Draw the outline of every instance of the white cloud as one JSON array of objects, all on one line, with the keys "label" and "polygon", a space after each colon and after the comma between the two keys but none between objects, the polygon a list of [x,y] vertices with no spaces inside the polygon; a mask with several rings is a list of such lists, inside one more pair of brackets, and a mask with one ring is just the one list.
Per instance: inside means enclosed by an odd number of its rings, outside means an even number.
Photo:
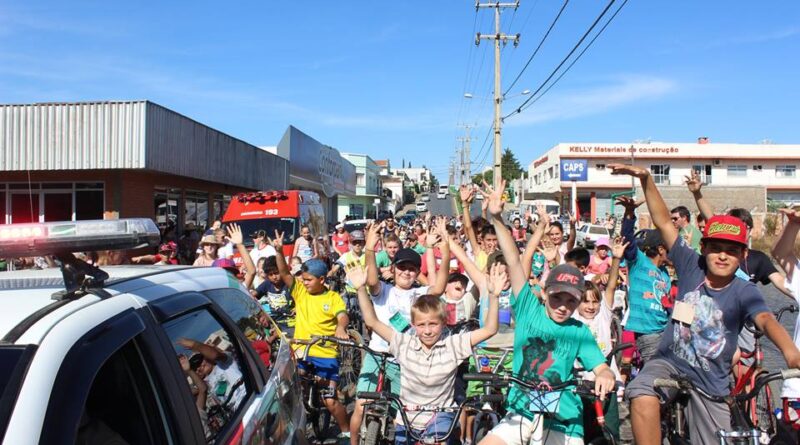
[{"label": "white cloud", "polygon": [[678,90],[676,82],[670,79],[651,76],[631,75],[619,76],[613,83],[588,89],[557,93],[550,93],[538,102],[520,114],[509,117],[505,122],[506,126],[521,126],[538,124],[551,121],[571,119],[579,117],[597,114],[628,105],[660,99]]},{"label": "white cloud", "polygon": [[800,27],[795,26],[782,29],[772,30],[757,34],[752,33],[748,33],[735,37],[712,41],[700,47],[706,49],[712,49],[735,45],[762,43],[786,39],[795,36],[800,35]]}]

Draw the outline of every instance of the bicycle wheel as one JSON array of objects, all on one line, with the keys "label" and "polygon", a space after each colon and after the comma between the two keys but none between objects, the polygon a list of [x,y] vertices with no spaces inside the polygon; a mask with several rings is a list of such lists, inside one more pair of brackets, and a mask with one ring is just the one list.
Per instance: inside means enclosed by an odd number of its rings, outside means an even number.
[{"label": "bicycle wheel", "polygon": [[326,433],[330,426],[331,417],[330,413],[326,407],[322,406],[311,421],[315,439],[319,442],[323,442],[326,437]]},{"label": "bicycle wheel", "polygon": [[[363,350],[356,348],[339,346],[339,382],[338,387],[341,394],[345,400],[341,401],[346,404],[355,397],[358,379],[363,358]],[[363,341],[361,334],[351,329],[347,331],[349,335],[356,343],[362,343]]]},{"label": "bicycle wheel", "polygon": [[765,385],[755,399],[755,420],[756,425],[762,432],[762,437],[771,437],[776,431],[776,419],[773,412],[773,405],[771,389],[769,385]]},{"label": "bicycle wheel", "polygon": [[479,412],[474,419],[473,428],[473,436],[472,443],[477,444],[499,423],[499,418],[493,413]]},{"label": "bicycle wheel", "polygon": [[367,422],[365,435],[361,436],[361,445],[378,445],[378,443],[380,432],[380,421],[372,420]]}]

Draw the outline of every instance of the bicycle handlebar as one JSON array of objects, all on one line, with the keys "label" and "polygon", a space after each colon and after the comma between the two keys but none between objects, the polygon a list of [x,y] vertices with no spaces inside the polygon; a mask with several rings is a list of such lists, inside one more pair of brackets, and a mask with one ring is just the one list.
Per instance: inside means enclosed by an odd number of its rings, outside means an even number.
[{"label": "bicycle handlebar", "polygon": [[[798,306],[794,304],[790,304],[790,305],[783,307],[773,314],[775,318],[779,323],[785,311],[786,312],[794,313],[798,312]],[[755,336],[760,337],[765,334],[750,322],[744,324],[744,328]]]},{"label": "bicycle handlebar", "polygon": [[685,376],[676,376],[672,378],[664,379],[660,378],[654,379],[653,387],[670,388],[694,391],[707,400],[718,403],[726,403],[729,399],[738,402],[750,400],[755,397],[765,385],[773,381],[795,378],[800,378],[800,369],[783,369],[785,370],[775,371],[759,375],[753,387],[750,392],[733,395],[718,396],[709,394],[697,386]]},{"label": "bicycle handlebar", "polygon": [[384,358],[388,358],[393,357],[391,353],[377,351],[373,350],[366,345],[362,342],[357,342],[351,339],[349,340],[340,339],[336,337],[330,336],[311,336],[312,340],[317,340],[323,343],[327,342],[330,343],[334,343],[343,346],[351,347],[361,349],[370,354],[377,357]]},{"label": "bicycle handlebar", "polygon": [[[573,379],[558,383],[551,384],[546,382],[537,381],[527,382],[510,375],[506,374],[476,373],[468,373],[463,376],[464,381],[476,381],[488,383],[491,386],[503,386],[514,383],[528,390],[534,390],[559,391],[571,387],[575,387],[575,391],[580,394],[591,394],[595,387],[595,382],[590,380]],[[612,391],[618,390],[616,384]]]}]

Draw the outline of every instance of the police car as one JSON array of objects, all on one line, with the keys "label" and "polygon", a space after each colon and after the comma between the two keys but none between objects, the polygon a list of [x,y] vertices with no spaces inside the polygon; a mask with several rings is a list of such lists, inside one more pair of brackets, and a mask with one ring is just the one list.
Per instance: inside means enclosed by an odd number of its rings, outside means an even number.
[{"label": "police car", "polygon": [[70,252],[117,250],[157,245],[160,233],[152,220],[145,219],[0,225],[0,258],[54,255],[61,268],[0,272],[0,443],[5,444],[65,443],[164,444],[278,444],[305,443],[304,431],[305,417],[288,345],[284,343],[271,355],[264,339],[271,321],[235,277],[221,268],[196,268],[176,266],[123,266],[95,267],[75,257]]}]

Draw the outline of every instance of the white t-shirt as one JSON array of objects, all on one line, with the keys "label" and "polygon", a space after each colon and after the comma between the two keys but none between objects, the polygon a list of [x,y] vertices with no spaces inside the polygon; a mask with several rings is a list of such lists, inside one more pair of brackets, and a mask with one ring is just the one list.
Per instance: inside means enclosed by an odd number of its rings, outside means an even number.
[{"label": "white t-shirt", "polygon": [[[411,322],[410,311],[411,307],[418,297],[427,294],[430,287],[426,286],[404,290],[393,285],[381,282],[381,287],[377,295],[373,296],[372,299],[377,317],[380,321],[395,328],[395,323],[392,323],[392,317],[398,316],[404,318],[406,323],[410,326]],[[374,332],[373,332],[370,339],[369,347],[375,351],[384,352],[389,352],[389,343]]]},{"label": "white t-shirt", "polygon": [[[209,395],[213,395],[221,404],[229,396],[232,389],[242,378],[242,374],[236,362],[229,358],[229,363],[225,363],[217,362],[211,372],[205,377],[205,381],[208,386]],[[233,409],[236,410],[246,394],[245,384],[241,384],[236,390],[231,398],[233,405]],[[224,394],[220,395],[222,387],[223,381],[227,382],[225,389]],[[216,392],[220,386],[220,393]]]},{"label": "white t-shirt", "polygon": [[[786,288],[790,290],[794,296],[795,300],[800,304],[800,260],[797,260],[791,275],[787,275],[785,284]],[[784,381],[782,386],[781,397],[792,398],[790,399],[800,398],[800,379],[789,379]],[[797,317],[797,319],[794,330],[794,341],[795,345],[800,345],[800,317]]]},{"label": "white t-shirt", "polygon": [[228,243],[218,248],[217,253],[218,258],[232,258],[234,254],[234,247],[233,243],[229,242]]},{"label": "white t-shirt", "polygon": [[270,245],[266,245],[264,248],[260,249],[254,248],[250,251],[250,255],[253,262],[257,267],[258,260],[261,258],[266,258],[277,255],[277,252],[274,247]]},{"label": "white t-shirt", "polygon": [[[611,323],[613,314],[611,309],[603,298],[600,305],[600,308],[596,316],[592,319],[586,319],[581,316],[577,310],[573,313],[572,318],[582,322],[588,327],[604,356],[611,352],[613,348],[611,334]],[[614,360],[612,358],[611,368],[618,381],[620,378],[620,373]],[[594,376],[592,372],[584,372],[584,378],[588,380],[593,380]]]}]

